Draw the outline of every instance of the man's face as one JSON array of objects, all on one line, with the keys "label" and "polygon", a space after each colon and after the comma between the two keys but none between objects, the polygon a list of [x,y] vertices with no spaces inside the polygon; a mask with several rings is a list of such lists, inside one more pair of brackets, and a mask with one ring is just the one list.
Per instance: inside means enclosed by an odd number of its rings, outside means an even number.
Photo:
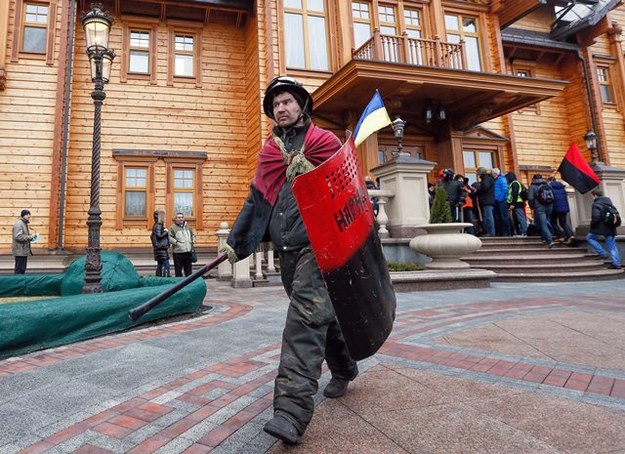
[{"label": "man's face", "polygon": [[176,215],[176,223],[180,224],[184,223],[184,221],[185,219],[183,214],[178,214],[180,215]]},{"label": "man's face", "polygon": [[31,217],[31,214],[27,214],[22,217],[27,221],[29,221]]},{"label": "man's face", "polygon": [[298,103],[292,94],[288,92],[284,92],[275,96],[273,100],[273,112],[274,118],[278,126],[285,128],[289,127],[295,124],[299,121],[302,110]]}]

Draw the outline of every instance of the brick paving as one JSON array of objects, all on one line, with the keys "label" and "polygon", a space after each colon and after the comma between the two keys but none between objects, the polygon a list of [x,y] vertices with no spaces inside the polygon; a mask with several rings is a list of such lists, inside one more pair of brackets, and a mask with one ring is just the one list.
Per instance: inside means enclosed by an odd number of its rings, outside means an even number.
[{"label": "brick paving", "polygon": [[[398,294],[398,311],[393,334],[376,355],[360,363],[361,373],[343,399],[328,400],[317,394],[318,409],[300,447],[288,447],[262,432],[263,423],[271,417],[273,383],[279,358],[279,343],[288,300],[280,288],[233,289],[209,279],[206,302],[215,308],[197,319],[146,328],[0,361],[0,453],[133,453],[398,452],[625,452],[625,299],[623,282],[545,284],[524,286],[520,284],[494,284],[492,288]],[[320,388],[326,384],[330,375],[325,371]]]}]

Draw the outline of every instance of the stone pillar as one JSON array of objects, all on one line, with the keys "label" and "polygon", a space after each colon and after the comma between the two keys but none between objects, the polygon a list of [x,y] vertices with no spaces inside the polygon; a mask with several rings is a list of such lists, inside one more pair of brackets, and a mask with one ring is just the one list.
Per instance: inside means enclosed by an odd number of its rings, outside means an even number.
[{"label": "stone pillar", "polygon": [[[232,279],[232,265],[227,260],[218,265],[217,272],[217,280],[224,281]],[[227,222],[220,222],[220,229],[216,231],[216,235],[218,239],[218,251],[220,250],[225,246],[227,238],[230,232],[229,227]]]},{"label": "stone pillar", "polygon": [[389,219],[387,227],[392,238],[412,238],[418,233],[417,225],[428,224],[430,215],[429,199],[427,190],[428,174],[434,167],[436,163],[407,156],[402,155],[378,167],[371,169],[370,173],[380,180],[380,189],[390,191],[395,195],[387,201],[385,208]]},{"label": "stone pillar", "polygon": [[237,262],[233,266],[233,279],[231,284],[233,288],[249,288],[253,287],[253,283],[250,277],[250,258],[248,257]]}]

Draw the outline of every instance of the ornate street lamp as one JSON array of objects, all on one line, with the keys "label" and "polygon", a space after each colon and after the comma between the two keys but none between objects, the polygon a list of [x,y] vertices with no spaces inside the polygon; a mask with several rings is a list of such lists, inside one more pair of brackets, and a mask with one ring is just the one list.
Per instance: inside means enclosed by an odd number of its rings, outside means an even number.
[{"label": "ornate street lamp", "polygon": [[95,85],[94,90],[91,94],[94,104],[94,121],[92,155],[90,204],[87,223],[88,227],[88,241],[85,271],[85,284],[82,289],[82,293],[98,293],[102,292],[100,271],[102,267],[100,256],[100,229],[102,222],[99,204],[100,188],[100,163],[101,107],[106,96],[103,85],[109,82],[112,63],[116,53],[108,49],[109,35],[113,20],[109,14],[103,10],[101,3],[91,3],[91,10],[83,13],[81,20],[85,33],[87,48],[87,53],[90,62],[91,78]]},{"label": "ornate street lamp", "polygon": [[597,162],[597,151],[596,153],[597,145],[597,136],[593,130],[589,129],[583,138],[585,140],[587,148],[588,148],[591,154],[591,165],[595,165]]},{"label": "ornate street lamp", "polygon": [[394,134],[394,135],[397,140],[398,144],[398,148],[396,153],[391,153],[396,157],[405,154],[402,152],[403,146],[402,144],[404,136],[404,130],[406,122],[397,115],[395,119],[391,124]]}]

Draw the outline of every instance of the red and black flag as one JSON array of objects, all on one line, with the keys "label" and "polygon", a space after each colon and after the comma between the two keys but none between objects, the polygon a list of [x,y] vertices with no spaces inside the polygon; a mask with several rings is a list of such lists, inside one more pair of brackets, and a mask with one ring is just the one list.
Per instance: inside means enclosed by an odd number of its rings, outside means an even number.
[{"label": "red and black flag", "polygon": [[557,171],[561,174],[563,180],[572,185],[578,191],[583,194],[591,190],[600,184],[600,180],[579,150],[574,141],[570,146]]},{"label": "red and black flag", "polygon": [[374,218],[372,206],[358,159],[354,140],[351,136],[337,153],[315,169],[296,178],[292,188],[316,258],[331,299],[350,354],[354,360],[359,360],[371,356],[378,350],[391,332],[395,316],[396,300],[379,237],[374,227]]}]

